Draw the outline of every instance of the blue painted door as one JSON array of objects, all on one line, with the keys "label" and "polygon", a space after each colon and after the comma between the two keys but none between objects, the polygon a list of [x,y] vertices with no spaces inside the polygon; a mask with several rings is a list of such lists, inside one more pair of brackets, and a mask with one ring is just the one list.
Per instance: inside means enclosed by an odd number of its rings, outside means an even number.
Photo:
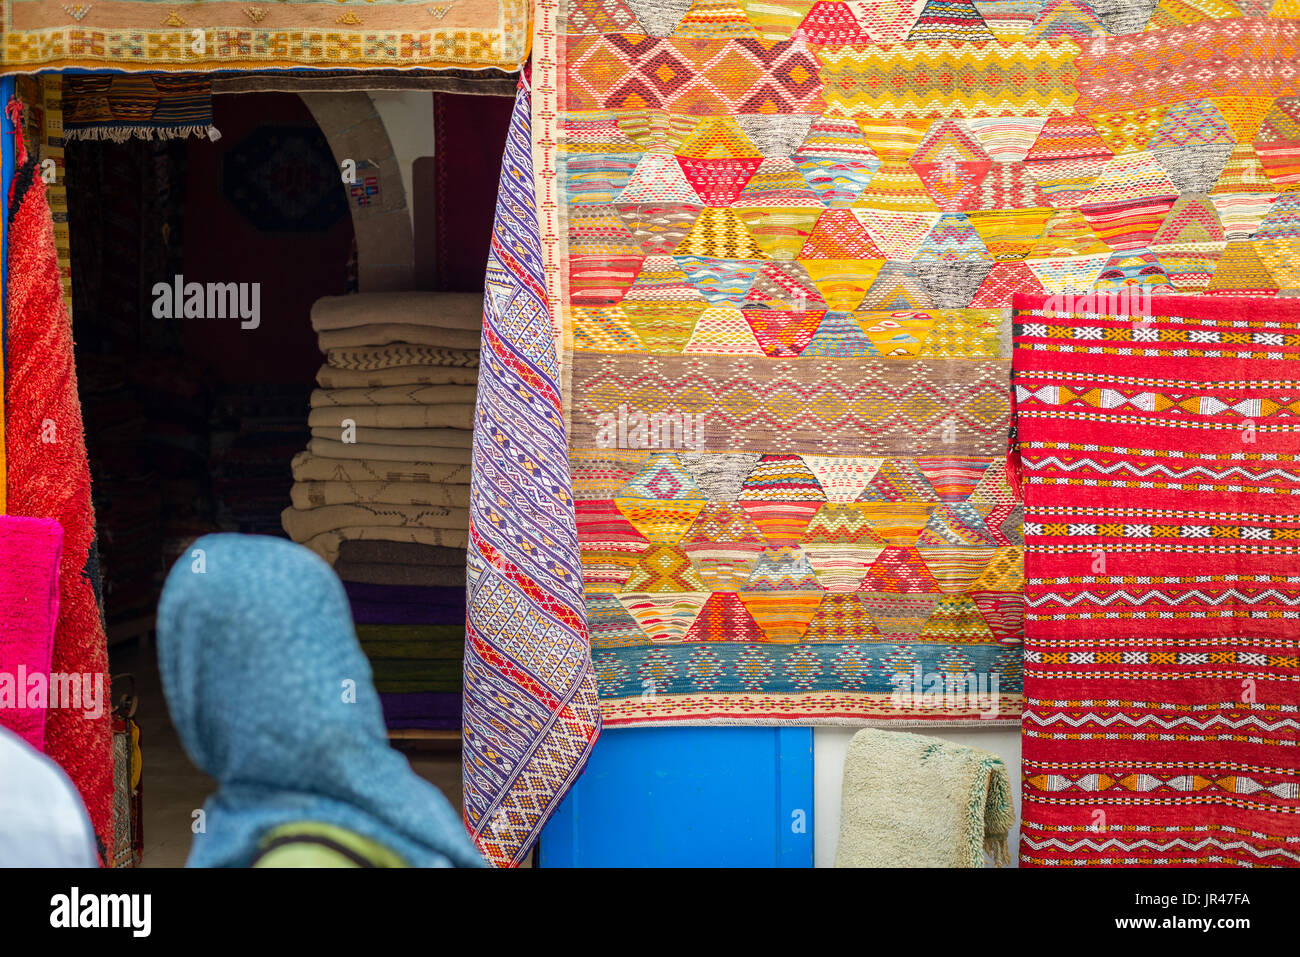
[{"label": "blue painted door", "polygon": [[690,727],[604,730],[583,773],[541,835],[539,861],[542,867],[811,867],[813,862],[813,776],[812,731],[808,728]]}]

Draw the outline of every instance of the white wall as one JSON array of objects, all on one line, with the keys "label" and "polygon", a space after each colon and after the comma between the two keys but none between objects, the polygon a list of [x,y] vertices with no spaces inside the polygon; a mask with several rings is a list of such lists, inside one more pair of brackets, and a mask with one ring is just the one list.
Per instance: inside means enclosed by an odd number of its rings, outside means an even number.
[{"label": "white wall", "polygon": [[[843,766],[849,742],[858,729],[850,728],[814,728],[814,813],[815,867],[829,867],[833,865],[839,829]],[[972,728],[949,728],[930,731],[914,728],[898,729],[943,739],[995,753],[1005,761],[1010,776],[1016,810],[1017,824],[1007,839],[1012,861],[1016,860],[1019,839],[1020,797],[1020,728],[1016,727],[994,729]]]},{"label": "white wall", "polygon": [[417,158],[434,155],[435,145],[432,92],[411,90],[407,91],[370,91],[369,95],[385,126],[399,166],[409,215],[413,215],[413,195],[412,164]]}]

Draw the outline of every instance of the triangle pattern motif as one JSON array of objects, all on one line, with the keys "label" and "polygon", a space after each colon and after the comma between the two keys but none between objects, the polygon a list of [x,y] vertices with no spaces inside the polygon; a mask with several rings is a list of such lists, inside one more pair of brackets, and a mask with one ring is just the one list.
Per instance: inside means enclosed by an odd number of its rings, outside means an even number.
[{"label": "triangle pattern motif", "polygon": [[[1131,304],[1137,296],[1283,299],[1300,294],[1300,96],[1284,65],[1300,10],[1296,0],[742,0],[573,0],[538,29],[533,132],[537,213],[541,260],[554,321],[568,462],[534,462],[573,503],[602,714],[609,727],[664,724],[882,724],[933,720],[922,708],[887,707],[895,673],[999,675],[995,723],[1021,715],[1024,631],[1044,619],[1024,602],[1026,552],[1054,535],[1026,534],[1023,489],[1077,481],[1106,438],[1060,436],[1062,465],[1045,476],[1007,466],[1012,400],[1006,365],[1029,357],[1013,344],[1015,298],[1022,293]],[[1090,319],[1056,338],[1027,337],[1037,359],[1133,354],[1135,380],[1144,358],[1182,349],[1145,324],[1094,329]],[[1172,400],[1147,388],[1080,385],[1053,396],[1057,408],[1104,408],[1118,423]],[[649,423],[688,410],[702,419],[695,441],[641,447]],[[1226,355],[1273,339],[1249,322],[1217,347]],[[487,295],[497,312],[522,309],[516,289],[491,276]],[[1166,477],[1106,475],[1121,503],[1130,482],[1166,482]],[[1105,671],[1108,663],[1062,661],[1058,671]],[[624,430],[600,428],[614,408],[626,413]],[[984,721],[957,708],[944,722]]]}]

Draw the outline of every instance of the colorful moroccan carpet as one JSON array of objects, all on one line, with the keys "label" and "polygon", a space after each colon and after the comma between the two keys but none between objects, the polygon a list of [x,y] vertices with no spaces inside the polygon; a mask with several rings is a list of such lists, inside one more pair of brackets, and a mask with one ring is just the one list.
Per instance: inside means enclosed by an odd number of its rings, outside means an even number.
[{"label": "colorful moroccan carpet", "polygon": [[[52,219],[34,159],[21,148],[9,199],[6,319],[5,435],[9,514],[58,520],[64,532],[59,578],[59,604],[50,671],[57,674],[87,676],[100,684],[100,704],[108,697],[107,644],[94,586],[98,575],[90,480],[74,363],[71,327],[65,311]],[[84,709],[60,707],[48,710],[45,726],[45,752],[62,766],[78,789],[102,846],[111,848],[113,831],[110,713],[106,706],[98,717],[86,717]]]},{"label": "colorful moroccan carpet", "polygon": [[487,860],[502,867],[522,862],[548,817],[582,769],[600,728],[600,714],[590,659],[559,387],[559,370],[542,264],[530,145],[529,96],[521,90],[506,142],[487,275],[473,451],[463,692],[464,815],[467,828]]},{"label": "colorful moroccan carpet", "polygon": [[179,71],[316,67],[339,69],[456,67],[516,69],[527,58],[531,7],[525,0],[441,0],[425,5],[392,0],[344,0],[328,3],[317,0],[288,0],[265,6],[241,6],[209,0],[164,6],[150,0],[125,0],[111,4],[61,3],[54,0],[0,0],[0,73],[76,67]]},{"label": "colorful moroccan carpet", "polygon": [[1300,707],[1296,625],[1300,603],[1300,518],[1293,503],[1300,492],[1300,303],[1229,298],[1154,298],[1149,313],[1133,316],[1103,303],[1074,307],[1038,297],[1017,297],[1014,379],[1016,418],[1024,481],[1027,596],[1021,862],[1027,865],[1192,866],[1300,866]]},{"label": "colorful moroccan carpet", "polygon": [[[1300,284],[1293,257],[1299,218],[1300,75],[1272,64],[1296,62],[1299,22],[1168,0],[864,3],[737,0],[574,0],[538,15],[536,145],[549,283],[562,324],[571,461],[593,649],[605,723],[956,723],[1019,719],[1023,592],[1020,512],[1004,470],[1011,295],[1131,285],[1191,291],[1271,291]],[[995,708],[977,713],[968,694],[939,702],[914,692],[938,679],[997,691]]]}]

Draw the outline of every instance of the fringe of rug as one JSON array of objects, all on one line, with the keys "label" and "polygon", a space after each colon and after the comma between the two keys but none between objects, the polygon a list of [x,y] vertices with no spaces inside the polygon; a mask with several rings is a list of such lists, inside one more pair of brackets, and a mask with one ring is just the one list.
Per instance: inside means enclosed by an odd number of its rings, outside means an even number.
[{"label": "fringe of rug", "polygon": [[1010,851],[1007,846],[1007,834],[986,834],[983,841],[983,849],[986,855],[991,859],[993,867],[1008,867],[1011,863]]},{"label": "fringe of rug", "polygon": [[182,127],[99,126],[80,128],[64,128],[63,135],[64,140],[109,141],[120,144],[134,138],[149,140],[161,140],[182,139],[192,136],[204,137],[214,142],[221,138],[220,132],[213,126],[194,125]]}]

